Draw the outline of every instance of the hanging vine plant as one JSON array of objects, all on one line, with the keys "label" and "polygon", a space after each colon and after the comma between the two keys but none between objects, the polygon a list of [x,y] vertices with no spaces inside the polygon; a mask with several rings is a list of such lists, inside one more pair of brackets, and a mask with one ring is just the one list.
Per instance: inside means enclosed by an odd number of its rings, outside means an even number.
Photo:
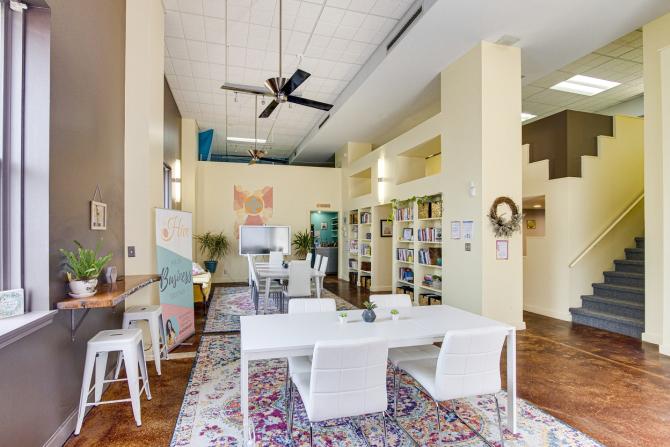
[{"label": "hanging vine plant", "polygon": [[440,194],[432,194],[434,195],[418,196],[413,196],[404,200],[392,199],[390,203],[392,207],[388,220],[393,220],[396,212],[399,207],[405,207],[409,206],[415,202],[419,205],[439,200]]},{"label": "hanging vine plant", "polygon": [[[489,211],[488,217],[493,230],[496,237],[510,238],[513,234],[515,232],[520,230],[523,218],[523,214],[519,212],[519,208],[511,198],[503,196],[495,199]],[[505,217],[507,213],[502,213],[498,216],[498,206],[503,204],[507,206],[511,213],[511,217],[507,218]]]}]

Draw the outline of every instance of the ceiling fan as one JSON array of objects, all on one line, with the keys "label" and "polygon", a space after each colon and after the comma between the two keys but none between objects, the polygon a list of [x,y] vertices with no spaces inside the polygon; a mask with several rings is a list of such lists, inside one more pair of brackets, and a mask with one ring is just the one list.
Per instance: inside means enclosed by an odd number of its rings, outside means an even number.
[{"label": "ceiling fan", "polygon": [[271,97],[274,99],[270,103],[259,116],[259,118],[265,118],[269,117],[279,104],[287,102],[314,108],[325,111],[329,111],[333,106],[329,104],[296,96],[291,95],[311,74],[299,68],[288,80],[282,76],[282,0],[279,0],[279,73],[278,77],[269,78],[265,82],[265,88],[261,88],[227,83],[220,88],[237,92]]}]

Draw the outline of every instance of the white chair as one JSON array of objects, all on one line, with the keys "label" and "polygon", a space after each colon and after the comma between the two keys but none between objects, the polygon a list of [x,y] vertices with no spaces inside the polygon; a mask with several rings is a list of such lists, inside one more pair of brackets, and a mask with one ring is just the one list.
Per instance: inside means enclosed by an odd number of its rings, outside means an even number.
[{"label": "white chair", "polygon": [[[148,322],[152,345],[152,350],[157,374],[161,376],[161,357],[165,355],[165,360],[169,359],[166,334],[162,316],[162,310],[160,305],[149,305],[145,306],[132,306],[125,311],[123,321],[123,329],[131,328],[131,324],[137,321],[146,321]],[[118,379],[121,366],[122,354],[118,358],[116,368],[115,379]]]},{"label": "white chair", "polygon": [[[310,286],[311,278],[311,268],[307,262],[303,261],[291,261],[289,264],[288,273],[289,277],[287,286],[283,293],[283,301],[287,303],[293,298],[305,298],[311,296],[311,290]],[[281,306],[282,310],[287,306]]]},{"label": "white chair", "polygon": [[306,256],[305,260],[311,267],[312,256],[313,256],[312,252],[309,252]]},{"label": "white chair", "polygon": [[[313,313],[324,312],[336,312],[336,303],[334,299],[330,298],[317,299],[311,298],[296,298],[289,301],[288,306],[288,314],[295,314]],[[292,375],[298,373],[303,373],[311,371],[311,356],[295,356],[287,358],[286,386],[285,391],[287,408],[290,400],[290,392],[292,388],[290,385]]]},{"label": "white chair", "polygon": [[384,309],[403,308],[412,307],[412,303],[411,299],[409,295],[403,294],[387,294],[383,295],[369,295],[369,302],[376,304],[378,308]]},{"label": "white chair", "polygon": [[[256,314],[258,314],[260,297],[265,295],[266,283],[263,281],[259,280],[259,275],[253,262],[250,262],[251,286],[250,291],[255,308]],[[281,296],[283,292],[283,285],[271,281],[270,284],[269,296]],[[266,307],[267,308],[268,303],[265,303]]]},{"label": "white chair", "polygon": [[271,251],[269,255],[269,265],[273,267],[281,266],[283,265],[284,257],[283,252],[279,251]]},{"label": "white chair", "polygon": [[[323,276],[317,277],[317,280],[320,281],[320,286],[321,290],[323,290],[323,286],[326,273],[328,264],[328,257],[324,256],[323,256],[321,260],[320,266],[318,268],[319,272],[323,274]],[[317,268],[316,265],[315,268]]]},{"label": "white chair", "polygon": [[[96,406],[102,404],[124,402],[131,402],[133,413],[137,426],[141,426],[141,419],[140,396],[143,391],[149,401],[151,398],[147,370],[145,361],[141,329],[119,329],[117,330],[105,330],[100,332],[88,341],[83,376],[75,435],[80,433],[87,406]],[[105,380],[106,368],[108,353],[119,351],[123,353],[127,378],[123,379]],[[131,398],[106,401],[101,401],[104,383],[127,381]],[[89,403],[88,399],[90,394],[94,390],[95,402]],[[95,369],[94,387],[89,389],[94,370]],[[142,382],[142,388],[138,387],[140,378]]]},{"label": "white chair", "polygon": [[[384,446],[386,446],[386,434],[385,411],[387,407],[386,373],[388,345],[386,339],[376,338],[336,341],[317,341],[314,348],[311,371],[293,375],[293,383],[303,401],[310,425],[310,446],[313,446],[314,423],[341,418],[353,418],[366,415],[381,415],[384,435]],[[289,414],[289,438],[291,438],[295,403],[295,397],[291,397]]]},{"label": "white chair", "polygon": [[317,270],[318,270],[321,264],[321,260],[322,256],[316,253],[315,260],[313,268]]},{"label": "white chair", "polygon": [[[398,363],[399,370],[413,377],[427,395],[432,399],[436,406],[438,436],[441,440],[441,430],[439,408],[439,402],[490,394],[494,396],[496,404],[501,445],[505,446],[499,404],[496,394],[501,390],[500,359],[503,345],[507,333],[507,329],[497,327],[447,331],[438,358],[404,361]],[[454,409],[455,416],[488,445],[493,445],[458,415]],[[397,401],[399,387],[395,388],[395,397]]]}]

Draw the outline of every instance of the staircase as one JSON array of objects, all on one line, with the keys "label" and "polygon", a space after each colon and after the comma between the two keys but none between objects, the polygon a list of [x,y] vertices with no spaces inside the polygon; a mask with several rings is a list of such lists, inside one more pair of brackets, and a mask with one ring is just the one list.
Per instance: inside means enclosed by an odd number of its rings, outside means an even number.
[{"label": "staircase", "polygon": [[644,280],[644,238],[640,237],[635,238],[636,247],[625,249],[625,259],[614,261],[615,271],[604,271],[604,283],[593,283],[593,295],[582,295],[582,308],[570,308],[573,323],[590,326],[640,339],[644,328],[644,301],[645,297]]}]

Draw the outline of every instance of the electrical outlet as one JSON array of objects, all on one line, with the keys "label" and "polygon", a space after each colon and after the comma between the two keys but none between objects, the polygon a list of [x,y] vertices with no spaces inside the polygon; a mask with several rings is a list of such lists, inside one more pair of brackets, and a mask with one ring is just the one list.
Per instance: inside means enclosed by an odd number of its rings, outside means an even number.
[{"label": "electrical outlet", "polygon": [[127,250],[128,252],[128,257],[136,257],[135,246],[128,246]]},{"label": "electrical outlet", "polygon": [[471,243],[465,243],[465,251],[469,252],[470,250],[471,252]]}]

